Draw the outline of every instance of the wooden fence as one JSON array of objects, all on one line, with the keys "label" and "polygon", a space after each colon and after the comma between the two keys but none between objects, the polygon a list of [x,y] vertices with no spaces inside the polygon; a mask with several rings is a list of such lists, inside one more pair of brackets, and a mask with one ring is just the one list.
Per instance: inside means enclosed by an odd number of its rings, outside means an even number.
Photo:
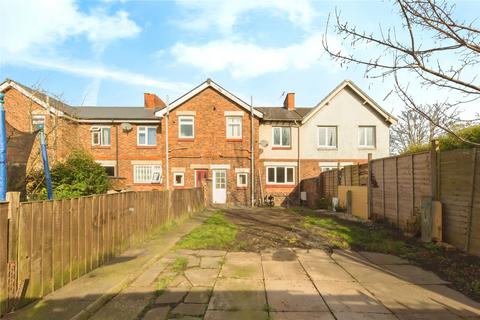
[{"label": "wooden fence", "polygon": [[7,265],[8,261],[7,257],[8,253],[8,203],[0,203],[0,316],[6,313],[7,309],[8,288],[7,281],[7,277],[8,269]]},{"label": "wooden fence", "polygon": [[[44,201],[20,203],[16,210],[11,212],[10,229],[11,236],[8,242],[9,260],[15,263],[15,288],[5,291],[5,285],[0,280],[0,293],[2,305],[24,304],[42,297],[51,292],[60,288],[69,282],[110,261],[115,256],[143,241],[168,222],[188,215],[203,208],[204,204],[203,190],[198,188],[169,191],[150,191],[130,192],[92,196],[63,200]],[[3,281],[6,265],[0,257],[0,273]],[[4,226],[5,219],[2,210],[0,210],[0,228]],[[1,232],[0,254],[4,255],[4,242]]]}]

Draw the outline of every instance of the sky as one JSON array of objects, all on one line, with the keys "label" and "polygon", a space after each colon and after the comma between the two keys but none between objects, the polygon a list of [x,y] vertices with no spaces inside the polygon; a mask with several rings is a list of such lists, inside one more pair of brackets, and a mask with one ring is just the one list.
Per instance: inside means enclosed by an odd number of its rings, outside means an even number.
[{"label": "sky", "polygon": [[[150,1],[124,0],[81,1],[67,0],[0,0],[0,81],[9,78],[26,85],[40,87],[71,105],[132,106],[143,106],[143,92],[151,92],[171,102],[209,77],[231,92],[248,101],[252,97],[255,105],[281,105],[285,92],[296,92],[296,106],[314,106],[344,79],[351,79],[388,111],[397,114],[403,109],[401,103],[390,93],[393,88],[393,79],[379,80],[364,77],[364,68],[353,66],[346,68],[331,60],[322,47],[322,41],[328,16],[338,9],[344,19],[364,30],[378,31],[379,25],[400,25],[397,10],[390,1],[372,1],[250,0],[235,1],[203,0]],[[480,1],[458,2],[457,14],[468,18],[480,11]],[[341,39],[329,32],[327,38],[331,46],[343,50]],[[427,100],[436,98],[418,90],[416,94]],[[465,112],[467,116],[479,111],[470,106]],[[370,48],[359,48],[368,54]]]}]

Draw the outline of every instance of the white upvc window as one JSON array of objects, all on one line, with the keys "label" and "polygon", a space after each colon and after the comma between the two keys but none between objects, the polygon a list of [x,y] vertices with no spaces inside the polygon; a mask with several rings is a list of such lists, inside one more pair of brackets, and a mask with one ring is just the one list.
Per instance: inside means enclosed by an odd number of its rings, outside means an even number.
[{"label": "white upvc window", "polygon": [[294,176],[294,167],[278,166],[270,166],[272,167],[267,167],[267,184],[294,184],[295,181]]},{"label": "white upvc window", "polygon": [[226,118],[226,135],[227,139],[242,139],[242,117],[236,116],[229,116],[227,117]]},{"label": "white upvc window", "polygon": [[100,165],[104,168],[107,175],[107,176],[111,177],[115,177],[116,175],[116,167],[113,165]]},{"label": "white upvc window", "polygon": [[161,183],[162,181],[162,169],[161,165],[148,165],[144,164],[146,165],[134,165],[134,183]]},{"label": "white upvc window", "polygon": [[333,126],[319,126],[318,129],[318,147],[325,148],[336,148],[337,146],[337,127]]},{"label": "white upvc window", "polygon": [[360,126],[359,129],[359,147],[364,148],[375,148],[376,144],[376,130],[375,126]]},{"label": "white upvc window", "polygon": [[237,173],[237,187],[247,187],[248,185],[248,173],[244,172],[239,172],[241,173]]},{"label": "white upvc window", "polygon": [[173,185],[176,186],[184,186],[184,172],[174,172],[173,175]]},{"label": "white upvc window", "polygon": [[91,128],[92,138],[92,146],[110,146],[111,137],[110,133],[111,133],[110,127],[98,126],[94,126]]},{"label": "white upvc window", "polygon": [[194,125],[195,121],[194,116],[180,116],[178,117],[179,121],[179,138],[188,138],[186,139],[194,138],[195,131],[194,129]]},{"label": "white upvc window", "polygon": [[156,146],[156,140],[157,128],[154,126],[138,126],[137,129],[137,145],[140,146]]},{"label": "white upvc window", "polygon": [[291,145],[291,128],[289,127],[273,127],[272,131],[273,133],[273,146],[276,147],[290,147]]}]

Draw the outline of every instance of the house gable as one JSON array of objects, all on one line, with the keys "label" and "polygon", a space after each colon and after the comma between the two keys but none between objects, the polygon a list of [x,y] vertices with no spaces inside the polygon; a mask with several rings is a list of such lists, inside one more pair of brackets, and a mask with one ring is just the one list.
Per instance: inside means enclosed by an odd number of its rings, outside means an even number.
[{"label": "house gable", "polygon": [[[168,105],[168,111],[170,112],[199,94],[200,93],[208,88],[210,88],[216,91],[225,97],[232,101],[239,106],[249,112],[251,107],[248,103],[245,102],[210,79],[208,79],[201,84],[177,99]],[[165,107],[156,112],[155,115],[159,117],[163,117],[167,112],[167,108]],[[263,118],[263,113],[255,109],[253,111],[255,116],[259,118]]]},{"label": "house gable", "polygon": [[321,110],[331,102],[341,91],[345,90],[349,90],[355,94],[363,102],[362,104],[367,107],[378,116],[379,116],[386,121],[388,125],[396,124],[397,121],[395,117],[390,114],[382,108],[356,85],[352,81],[348,80],[344,80],[319,103],[309,112],[304,117],[301,124],[304,124],[314,117],[314,115]]}]

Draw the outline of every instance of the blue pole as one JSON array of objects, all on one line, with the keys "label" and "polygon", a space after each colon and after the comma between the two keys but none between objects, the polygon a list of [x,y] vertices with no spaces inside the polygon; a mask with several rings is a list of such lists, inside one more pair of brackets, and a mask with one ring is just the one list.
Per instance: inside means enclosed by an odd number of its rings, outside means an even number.
[{"label": "blue pole", "polygon": [[7,142],[6,125],[6,121],[4,105],[4,94],[0,92],[0,201],[6,201],[7,185]]},{"label": "blue pole", "polygon": [[37,126],[40,130],[40,139],[42,156],[44,171],[47,189],[47,195],[49,200],[53,200],[53,191],[51,177],[49,169],[48,157],[47,154],[46,141],[44,131],[44,124],[42,124]]}]

